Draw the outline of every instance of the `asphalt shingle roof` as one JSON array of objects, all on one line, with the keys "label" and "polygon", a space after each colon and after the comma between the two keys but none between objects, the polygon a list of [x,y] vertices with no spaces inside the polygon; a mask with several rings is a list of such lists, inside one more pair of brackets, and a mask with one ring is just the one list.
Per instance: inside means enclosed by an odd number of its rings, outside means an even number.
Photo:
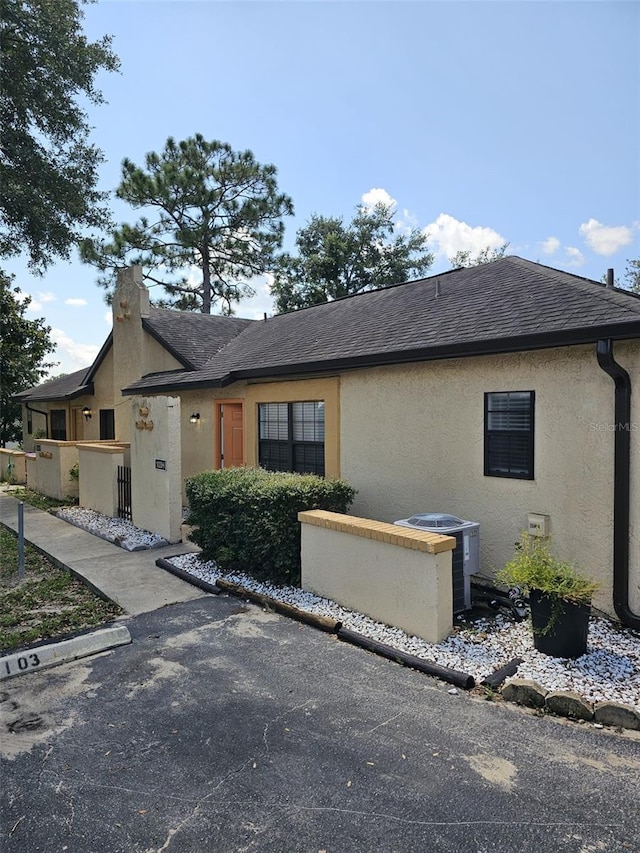
[{"label": "asphalt shingle roof", "polygon": [[90,369],[86,367],[80,370],[56,379],[51,380],[16,394],[14,399],[27,403],[33,401],[59,400],[93,392],[92,384],[85,385],[85,379]]},{"label": "asphalt shingle roof", "polygon": [[504,352],[593,341],[601,337],[640,337],[640,299],[629,292],[608,288],[603,284],[510,255],[489,264],[451,271],[411,282],[251,323],[197,370],[148,375],[130,386],[127,391],[223,385],[241,378],[275,375],[492,352]]},{"label": "asphalt shingle roof", "polygon": [[172,352],[187,367],[200,368],[233,339],[255,321],[239,318],[180,311],[150,307],[150,317],[143,321],[143,326]]}]

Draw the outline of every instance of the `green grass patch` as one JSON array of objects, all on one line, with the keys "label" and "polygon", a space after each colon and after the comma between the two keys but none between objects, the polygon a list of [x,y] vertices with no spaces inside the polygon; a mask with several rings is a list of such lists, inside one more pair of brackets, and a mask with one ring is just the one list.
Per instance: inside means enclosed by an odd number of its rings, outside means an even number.
[{"label": "green grass patch", "polygon": [[63,501],[46,496],[27,488],[22,488],[18,489],[12,489],[10,493],[11,497],[42,510],[47,511],[65,506],[75,505],[79,502],[74,498],[70,497]]},{"label": "green grass patch", "polygon": [[102,625],[122,612],[118,606],[99,597],[68,572],[59,569],[28,544],[25,548],[25,579],[20,583],[18,577],[18,546],[16,534],[0,527],[0,652],[42,640],[51,639],[64,634]]}]

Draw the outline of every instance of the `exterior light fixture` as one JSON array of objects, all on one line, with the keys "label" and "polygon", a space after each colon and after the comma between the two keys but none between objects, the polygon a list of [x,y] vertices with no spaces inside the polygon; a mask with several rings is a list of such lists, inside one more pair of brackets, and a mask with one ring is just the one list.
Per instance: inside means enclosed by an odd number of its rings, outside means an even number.
[{"label": "exterior light fixture", "polygon": [[86,406],[82,409],[82,413],[86,421],[88,422],[92,417],[93,412],[92,411],[88,406]]},{"label": "exterior light fixture", "polygon": [[200,420],[200,416],[199,412],[195,412],[191,414],[190,419],[190,423],[195,424],[199,422]]}]

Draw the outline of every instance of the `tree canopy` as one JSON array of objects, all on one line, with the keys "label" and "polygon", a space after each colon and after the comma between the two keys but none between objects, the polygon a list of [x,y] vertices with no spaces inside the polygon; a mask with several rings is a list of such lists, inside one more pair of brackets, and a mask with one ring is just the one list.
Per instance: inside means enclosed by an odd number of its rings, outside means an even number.
[{"label": "tree canopy", "polygon": [[451,267],[455,269],[460,268],[466,268],[480,265],[494,261],[504,257],[509,244],[507,242],[498,248],[493,249],[487,246],[482,250],[475,254],[468,250],[461,250],[451,257],[448,258]]},{"label": "tree canopy", "polygon": [[0,0],[0,187],[0,256],[11,256],[26,252],[31,270],[41,274],[56,256],[67,258],[85,228],[104,228],[109,222],[107,195],[97,189],[99,164],[104,160],[101,152],[89,140],[90,128],[82,99],[97,105],[104,100],[93,79],[101,69],[115,71],[120,63],[111,50],[111,40],[107,35],[98,42],[89,42],[81,30],[85,0]]},{"label": "tree canopy", "polygon": [[635,293],[640,293],[640,259],[629,259],[628,258],[624,276],[624,286],[626,287]]},{"label": "tree canopy", "polygon": [[12,286],[12,278],[0,271],[0,446],[4,447],[7,442],[20,440],[22,434],[21,421],[21,405],[12,400],[13,395],[39,383],[53,364],[44,362],[46,357],[55,347],[49,336],[51,330],[41,319],[29,320],[24,316],[30,302],[30,297],[22,297],[20,289]]},{"label": "tree canopy", "polygon": [[296,241],[297,255],[283,254],[276,265],[271,292],[276,301],[276,310],[280,313],[326,302],[361,292],[405,281],[428,270],[433,261],[433,254],[426,250],[427,236],[416,228],[406,233],[398,233],[393,221],[393,206],[380,203],[372,207],[358,206],[355,216],[346,225],[342,218],[313,214],[306,226],[297,232]]},{"label": "tree canopy", "polygon": [[124,224],[114,231],[110,241],[85,241],[81,249],[81,257],[105,273],[98,281],[107,289],[113,288],[115,270],[132,263],[142,264],[145,280],[162,286],[172,304],[184,310],[199,310],[208,314],[217,302],[224,313],[231,313],[233,303],[252,292],[249,282],[253,277],[270,270],[275,252],[281,245],[284,228],[282,217],[293,214],[293,204],[288,196],[278,191],[275,166],[259,164],[250,150],[235,152],[229,144],[215,140],[210,142],[198,135],[179,142],[169,137],[162,153],[147,153],[143,169],[127,159],[122,163],[122,179],[116,195],[144,213],[134,225]]}]

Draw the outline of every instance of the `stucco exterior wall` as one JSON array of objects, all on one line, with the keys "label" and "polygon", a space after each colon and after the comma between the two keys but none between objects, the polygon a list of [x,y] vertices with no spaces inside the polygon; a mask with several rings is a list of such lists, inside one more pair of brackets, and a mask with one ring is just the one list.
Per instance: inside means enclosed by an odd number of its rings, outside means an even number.
[{"label": "stucco exterior wall", "polygon": [[59,500],[64,500],[68,498],[77,498],[79,493],[78,482],[70,477],[70,471],[78,460],[78,445],[74,442],[62,442],[42,439],[35,442],[35,456],[27,458],[27,486],[33,490],[52,498]]},{"label": "stucco exterior wall", "polygon": [[[182,472],[185,479],[197,473],[215,468],[219,425],[216,421],[216,403],[222,401],[242,401],[244,405],[244,431],[245,465],[258,465],[258,404],[263,403],[323,400],[325,404],[325,465],[327,477],[340,477],[339,442],[340,438],[339,421],[339,377],[332,377],[324,379],[314,379],[251,383],[239,382],[222,389],[211,389],[181,392]],[[193,425],[190,420],[191,413],[198,413],[201,418]],[[183,489],[183,500],[186,504],[186,496]]]},{"label": "stucco exterior wall", "polygon": [[181,542],[182,503],[181,445],[180,426],[180,398],[159,396],[155,397],[129,397],[128,401],[131,420],[131,434],[132,522],[138,527],[161,535],[171,542]]},{"label": "stucco exterior wall", "polygon": [[130,398],[123,398],[120,393],[121,389],[148,373],[177,369],[183,366],[142,328],[142,320],[150,315],[148,290],[142,283],[142,273],[139,265],[120,271],[112,305],[114,318],[113,327],[113,397],[115,404],[115,430],[117,439],[123,441],[132,441],[130,411]]},{"label": "stucco exterior wall", "polygon": [[247,465],[258,465],[258,404],[264,403],[318,401],[324,401],[325,407],[325,477],[330,478],[340,478],[340,378],[336,376],[327,378],[255,383],[247,385],[245,395],[246,400],[245,413],[245,444]]},{"label": "stucco exterior wall", "polygon": [[93,509],[109,517],[116,517],[118,508],[117,467],[125,465],[125,457],[128,451],[125,446],[89,444],[78,446],[79,468],[80,473],[79,486],[79,500],[80,506]]},{"label": "stucco exterior wall", "polygon": [[356,610],[384,623],[401,628],[410,634],[435,643],[440,642],[451,632],[453,607],[451,553],[456,539],[420,531],[408,530],[369,520],[324,511],[300,512],[301,540],[302,588],[336,601],[346,607]]},{"label": "stucco exterior wall", "polygon": [[[203,471],[212,470],[216,467],[216,448],[219,426],[216,422],[215,402],[236,399],[244,401],[246,382],[232,384],[231,388],[188,391],[180,393],[181,410],[182,459],[183,491],[183,504],[187,503],[183,480]],[[194,424],[189,421],[193,412],[200,415],[198,422]]]},{"label": "stucco exterior wall", "polygon": [[[480,522],[482,573],[491,576],[510,556],[521,531],[526,529],[528,512],[546,513],[551,516],[552,546],[559,555],[574,562],[603,584],[595,604],[612,613],[613,431],[613,381],[597,366],[595,347],[587,346],[509,355],[461,359],[349,372],[342,377],[340,439],[342,476],[359,490],[352,511],[367,517],[391,521],[419,512],[442,511]],[[484,476],[484,395],[485,391],[535,390],[535,480],[522,480]],[[636,484],[632,508],[633,517],[632,592],[637,603],[639,574],[638,545],[640,522]],[[620,363],[627,362],[640,381],[637,350],[632,345],[615,349]],[[633,471],[638,477],[639,432],[632,432]],[[640,410],[634,401],[634,415],[640,428]]]}]

